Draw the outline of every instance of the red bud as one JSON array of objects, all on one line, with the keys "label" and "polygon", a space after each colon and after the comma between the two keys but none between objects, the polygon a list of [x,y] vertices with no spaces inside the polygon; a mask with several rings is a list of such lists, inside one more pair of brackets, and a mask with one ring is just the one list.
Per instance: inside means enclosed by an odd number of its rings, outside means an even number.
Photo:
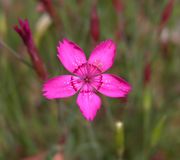
[{"label": "red bud", "polygon": [[145,85],[148,84],[151,78],[151,65],[152,64],[148,63],[145,65],[144,72],[144,83]]},{"label": "red bud", "polygon": [[160,28],[164,27],[164,24],[165,26],[168,21],[172,13],[174,4],[174,0],[168,0],[168,2],[165,7],[162,13],[161,18],[160,24]]},{"label": "red bud", "polygon": [[93,5],[91,12],[90,23],[90,32],[91,36],[95,42],[99,41],[100,35],[100,27],[99,18],[97,13],[97,9],[96,5]]},{"label": "red bud", "polygon": [[121,13],[124,7],[122,1],[123,0],[112,0],[112,3],[117,13]]}]

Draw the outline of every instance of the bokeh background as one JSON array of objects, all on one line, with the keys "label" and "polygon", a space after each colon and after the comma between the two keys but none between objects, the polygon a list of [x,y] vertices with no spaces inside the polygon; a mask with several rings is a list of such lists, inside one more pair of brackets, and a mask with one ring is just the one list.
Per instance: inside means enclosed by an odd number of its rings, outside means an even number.
[{"label": "bokeh background", "polygon": [[[119,160],[180,160],[180,154],[180,44],[180,0],[95,0],[97,1],[84,0],[0,0],[0,160],[47,160]],[[47,69],[49,78],[58,75],[67,73],[57,58],[57,54],[56,47],[59,41],[65,37],[75,42],[81,46],[88,57],[91,51],[100,41],[111,38],[117,43],[117,54],[114,65],[109,71],[126,79],[134,88],[127,98],[119,99],[114,99],[102,96],[102,106],[93,122],[86,121],[81,114],[76,104],[76,96],[66,99],[49,101],[44,98],[41,91],[43,82],[42,78],[37,75],[37,68],[32,67],[33,62],[27,49],[20,37],[12,27],[18,24],[18,18],[24,19],[28,19],[31,29],[33,35],[33,39],[44,64]]]}]

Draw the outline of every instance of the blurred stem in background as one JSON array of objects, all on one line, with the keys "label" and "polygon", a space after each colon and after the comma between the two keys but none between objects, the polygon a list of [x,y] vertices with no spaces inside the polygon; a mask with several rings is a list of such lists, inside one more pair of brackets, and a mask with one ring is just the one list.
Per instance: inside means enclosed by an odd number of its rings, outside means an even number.
[{"label": "blurred stem in background", "polygon": [[124,145],[124,127],[122,122],[116,122],[115,126],[116,124],[116,132],[115,137],[116,139],[115,144],[116,142],[117,153],[119,158],[117,159],[122,160],[123,160]]},{"label": "blurred stem in background", "polygon": [[124,4],[122,0],[112,0],[112,4],[116,12],[118,20],[117,21],[117,31],[115,33],[115,37],[116,41],[123,40],[121,41],[125,41],[125,21],[123,13],[124,9]]},{"label": "blurred stem in background", "polygon": [[91,37],[93,41],[93,43],[97,44],[96,43],[100,40],[100,26],[99,17],[97,11],[97,1],[94,1],[92,5],[90,17],[90,31]]},{"label": "blurred stem in background", "polygon": [[59,29],[62,33],[62,26],[63,28],[59,14],[57,13],[55,7],[53,5],[52,0],[38,0],[39,2],[43,4],[44,8],[49,15],[50,15],[54,22],[57,29],[58,31]]},{"label": "blurred stem in background", "polygon": [[1,39],[0,40],[0,48],[4,47],[2,48],[4,48],[11,54],[23,63],[29,67],[32,68],[32,65],[30,64],[21,57],[20,54],[19,54],[11,48]]},{"label": "blurred stem in background", "polygon": [[144,131],[143,150],[144,153],[148,158],[150,145],[149,142],[150,144],[149,138],[150,134],[149,134],[151,131],[150,127],[151,122],[152,106],[152,101],[151,97],[152,97],[151,93],[148,87],[146,87],[143,94],[143,104],[142,104],[144,107],[144,112],[143,123],[144,127],[142,128],[144,128],[143,133]]}]

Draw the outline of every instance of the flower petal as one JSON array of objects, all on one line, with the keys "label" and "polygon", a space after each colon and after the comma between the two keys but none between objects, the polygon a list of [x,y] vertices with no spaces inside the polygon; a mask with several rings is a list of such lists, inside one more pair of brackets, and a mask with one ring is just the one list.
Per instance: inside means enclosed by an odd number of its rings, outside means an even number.
[{"label": "flower petal", "polygon": [[75,94],[81,87],[82,86],[82,82],[78,77],[70,75],[61,75],[63,76],[58,76],[51,79],[46,82],[43,86],[43,95],[48,99],[62,98],[69,97]]},{"label": "flower petal", "polygon": [[96,115],[97,110],[100,109],[101,104],[101,100],[99,96],[97,95],[92,91],[88,91],[82,90],[79,94],[77,99],[77,103],[83,115],[87,120],[92,121]]},{"label": "flower petal", "polygon": [[119,77],[115,75],[109,74],[103,74],[98,76],[97,77],[92,84],[92,86],[96,89],[101,93],[107,96],[112,97],[125,97],[131,90],[131,86],[126,81]]},{"label": "flower petal", "polygon": [[116,47],[115,43],[111,40],[108,40],[101,42],[92,52],[88,61],[89,63],[94,65],[98,67],[102,72],[104,72],[111,67],[114,61],[115,56],[116,52]]},{"label": "flower petal", "polygon": [[67,70],[73,73],[75,69],[79,68],[77,67],[87,62],[86,59],[86,57],[83,51],[79,46],[72,42],[66,39],[64,39],[61,43],[60,41],[58,48],[57,46],[58,53],[58,57],[61,62]]}]

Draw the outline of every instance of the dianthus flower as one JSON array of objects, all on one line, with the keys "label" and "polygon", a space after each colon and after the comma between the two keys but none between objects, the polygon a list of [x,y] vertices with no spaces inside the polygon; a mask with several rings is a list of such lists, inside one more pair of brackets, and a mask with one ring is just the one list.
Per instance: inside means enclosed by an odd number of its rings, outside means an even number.
[{"label": "dianthus flower", "polygon": [[72,42],[66,39],[59,43],[59,46],[57,47],[58,53],[58,57],[61,62],[67,70],[74,75],[63,75],[55,77],[47,81],[43,86],[43,95],[48,99],[52,99],[69,97],[74,95],[75,93],[79,92],[77,98],[77,103],[83,115],[87,120],[92,121],[94,118],[98,109],[100,109],[101,104],[101,100],[97,93],[98,92],[110,97],[124,97],[131,91],[131,86],[126,81],[119,77],[115,75],[111,74],[103,74],[110,68],[114,62],[116,51],[116,46],[112,40],[107,40],[102,42],[98,45],[95,48],[92,52],[88,60],[86,60],[86,57],[83,51],[79,46]]}]

